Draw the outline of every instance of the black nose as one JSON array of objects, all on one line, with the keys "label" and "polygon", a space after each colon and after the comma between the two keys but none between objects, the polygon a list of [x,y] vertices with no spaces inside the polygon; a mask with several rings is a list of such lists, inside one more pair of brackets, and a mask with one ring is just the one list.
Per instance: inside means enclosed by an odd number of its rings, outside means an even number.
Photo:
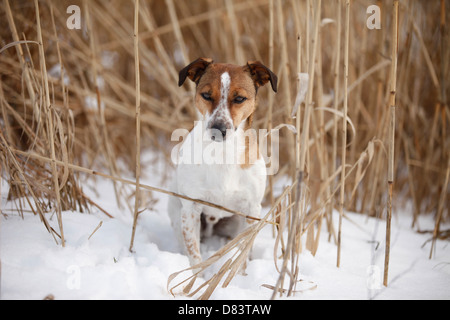
[{"label": "black nose", "polygon": [[226,132],[227,129],[225,124],[223,123],[214,123],[212,127],[210,128],[212,129],[211,138],[213,141],[217,141],[219,142],[223,140],[225,140]]}]

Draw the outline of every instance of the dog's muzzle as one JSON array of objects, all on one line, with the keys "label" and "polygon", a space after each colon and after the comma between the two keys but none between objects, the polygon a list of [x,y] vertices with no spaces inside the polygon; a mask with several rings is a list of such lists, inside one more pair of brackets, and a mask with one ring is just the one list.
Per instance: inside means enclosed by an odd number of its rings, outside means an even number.
[{"label": "dog's muzzle", "polygon": [[226,138],[227,131],[227,127],[225,123],[221,122],[215,122],[217,123],[213,123],[210,129],[211,139],[212,140],[217,142],[221,142],[225,140]]},{"label": "dog's muzzle", "polygon": [[231,134],[232,133],[234,128],[232,123],[231,121],[227,121],[219,118],[219,119],[216,118],[209,122],[207,128],[210,134],[211,140],[217,142],[222,142],[226,140],[227,136]]}]

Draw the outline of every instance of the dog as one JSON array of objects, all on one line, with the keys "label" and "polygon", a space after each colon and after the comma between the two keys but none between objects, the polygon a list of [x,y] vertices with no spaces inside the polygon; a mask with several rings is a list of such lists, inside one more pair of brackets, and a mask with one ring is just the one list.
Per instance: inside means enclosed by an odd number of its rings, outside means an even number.
[{"label": "dog", "polygon": [[[250,61],[244,66],[229,64],[215,63],[210,58],[199,58],[182,69],[179,73],[179,87],[188,78],[196,84],[195,105],[200,118],[176,151],[177,157],[193,161],[182,161],[177,164],[171,190],[191,198],[206,201],[233,210],[241,212],[251,217],[259,218],[266,184],[266,169],[265,162],[259,151],[256,134],[245,134],[251,131],[253,117],[256,107],[256,96],[259,88],[270,82],[273,91],[277,92],[277,76],[268,68],[258,61]],[[169,200],[168,210],[172,225],[181,246],[185,251],[192,267],[202,262],[200,248],[200,241],[214,235],[232,239],[254,221],[235,214],[196,202],[172,196]],[[205,155],[207,150],[213,150],[209,158]]]}]

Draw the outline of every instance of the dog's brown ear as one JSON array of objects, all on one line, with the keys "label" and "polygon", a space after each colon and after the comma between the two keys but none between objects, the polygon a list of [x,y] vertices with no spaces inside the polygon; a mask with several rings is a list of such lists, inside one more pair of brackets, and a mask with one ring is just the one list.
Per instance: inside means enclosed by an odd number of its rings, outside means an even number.
[{"label": "dog's brown ear", "polygon": [[208,58],[198,58],[198,59],[192,62],[184,68],[179,72],[179,80],[178,85],[181,86],[185,81],[187,77],[191,80],[197,84],[204,73],[206,69],[213,61],[212,59]]},{"label": "dog's brown ear", "polygon": [[258,61],[248,61],[247,64],[248,71],[249,71],[252,78],[255,84],[256,88],[258,88],[264,85],[269,81],[270,81],[272,88],[274,92],[277,92],[277,82],[278,80],[276,75],[268,68]]}]

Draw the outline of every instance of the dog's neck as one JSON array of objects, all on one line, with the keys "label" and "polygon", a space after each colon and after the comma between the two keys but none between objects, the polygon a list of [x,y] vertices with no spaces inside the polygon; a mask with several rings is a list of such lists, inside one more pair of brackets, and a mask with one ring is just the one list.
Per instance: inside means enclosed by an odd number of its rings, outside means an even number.
[{"label": "dog's neck", "polygon": [[207,127],[207,121],[201,116],[200,121],[197,121],[194,127],[191,131],[191,136],[194,141],[193,145],[191,140],[185,140],[183,144],[186,147],[192,146],[194,148],[188,154],[199,152],[206,164],[219,164],[234,165],[244,169],[250,168],[260,157],[258,141],[258,137],[256,131],[252,129],[251,125],[252,119],[245,119],[238,128],[227,136],[226,140],[219,142],[213,141],[209,138],[210,134]]}]

